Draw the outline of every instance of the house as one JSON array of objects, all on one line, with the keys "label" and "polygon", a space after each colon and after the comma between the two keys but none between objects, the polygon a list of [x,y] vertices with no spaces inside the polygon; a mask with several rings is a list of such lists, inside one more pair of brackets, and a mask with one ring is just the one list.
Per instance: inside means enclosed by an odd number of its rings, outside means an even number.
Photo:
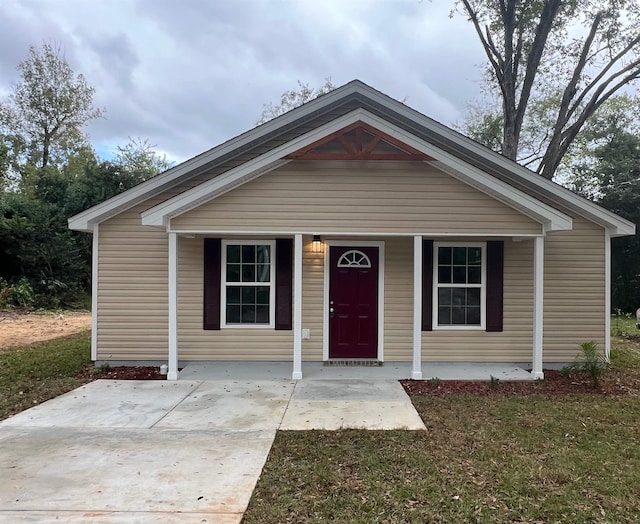
[{"label": "house", "polygon": [[543,368],[574,360],[578,344],[592,339],[609,353],[611,238],[635,233],[633,224],[356,80],[224,143],[68,220],[72,229],[93,233],[93,306],[92,359],[102,361],[168,361],[170,379],[177,379],[179,361],[291,361],[293,379],[302,379],[302,362],[364,359],[411,362],[411,377],[419,380],[432,362],[517,362],[530,367],[533,378],[543,378]]}]

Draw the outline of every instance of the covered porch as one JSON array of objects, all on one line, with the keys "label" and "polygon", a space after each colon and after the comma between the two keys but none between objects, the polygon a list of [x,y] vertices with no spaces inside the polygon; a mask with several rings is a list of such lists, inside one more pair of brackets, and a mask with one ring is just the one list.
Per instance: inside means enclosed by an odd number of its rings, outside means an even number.
[{"label": "covered porch", "polygon": [[[486,246],[487,238],[502,239],[493,243],[528,244],[534,257],[527,264],[532,269],[531,286],[532,314],[528,325],[529,351],[526,356],[518,358],[519,365],[503,361],[475,361],[467,360],[437,361],[438,356],[431,353],[431,336],[446,337],[448,333],[461,332],[454,329],[436,329],[435,334],[425,331],[425,325],[437,312],[424,312],[425,296],[431,295],[434,275],[432,259],[425,271],[425,256],[435,256],[424,251],[428,245],[451,244],[469,236],[423,235],[351,235],[296,233],[290,236],[291,294],[291,324],[289,329],[291,344],[291,361],[262,360],[257,358],[235,362],[229,359],[193,361],[188,354],[182,352],[179,322],[179,273],[181,240],[204,243],[206,238],[222,232],[199,232],[169,231],[169,326],[168,379],[201,379],[225,377],[252,378],[274,377],[298,380],[304,378],[327,379],[396,379],[489,380],[492,376],[504,380],[531,380],[543,378],[543,321],[544,235],[506,235],[478,236],[464,244]],[[384,365],[353,365],[357,359],[337,358],[330,351],[330,327],[333,305],[329,295],[329,250],[339,246],[348,250],[348,246],[363,248],[375,246],[379,259],[376,349],[370,360]],[[397,294],[388,281],[385,287],[385,273],[398,255],[387,256],[384,239],[402,240],[411,259],[405,270],[413,270],[405,278],[408,295],[403,298],[407,303],[405,310],[406,344],[402,361],[397,361],[397,353],[385,353],[385,318],[390,317],[394,304],[385,303],[385,295]],[[304,297],[305,281],[311,272],[322,273],[322,281],[313,291],[314,308],[308,307],[309,297]],[[303,358],[303,345],[311,332],[316,339],[322,338],[321,354],[316,352],[311,360]],[[469,340],[484,336],[487,319],[483,310],[481,325],[462,330]],[[275,238],[270,235],[226,234],[222,238],[250,238],[253,243]],[[308,329],[310,314],[314,316],[314,330]],[[178,361],[190,363],[178,373]],[[425,276],[431,281],[426,287]],[[321,285],[323,289],[321,295],[317,290]],[[261,332],[269,336],[266,329]]]}]

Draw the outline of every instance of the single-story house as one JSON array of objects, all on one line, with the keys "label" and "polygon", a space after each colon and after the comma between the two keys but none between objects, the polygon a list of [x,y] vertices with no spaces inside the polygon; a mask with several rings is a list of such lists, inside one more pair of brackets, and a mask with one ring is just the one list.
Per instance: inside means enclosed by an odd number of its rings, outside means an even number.
[{"label": "single-story house", "polygon": [[69,219],[70,228],[93,233],[93,309],[92,358],[97,361],[168,361],[168,379],[177,379],[180,361],[291,361],[293,379],[301,379],[303,361],[403,361],[411,364],[410,376],[419,380],[432,362],[517,362],[530,367],[533,378],[542,378],[544,366],[573,361],[580,342],[593,340],[609,353],[611,237],[634,234],[635,225],[356,80],[228,141]]}]

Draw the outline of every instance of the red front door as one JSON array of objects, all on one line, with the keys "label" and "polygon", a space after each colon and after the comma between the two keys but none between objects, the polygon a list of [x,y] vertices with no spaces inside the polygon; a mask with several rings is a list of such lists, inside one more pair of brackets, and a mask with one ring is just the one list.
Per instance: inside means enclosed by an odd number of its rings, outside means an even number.
[{"label": "red front door", "polygon": [[378,264],[379,252],[377,247],[356,247],[330,246],[329,319],[329,358],[376,358],[378,346]]}]

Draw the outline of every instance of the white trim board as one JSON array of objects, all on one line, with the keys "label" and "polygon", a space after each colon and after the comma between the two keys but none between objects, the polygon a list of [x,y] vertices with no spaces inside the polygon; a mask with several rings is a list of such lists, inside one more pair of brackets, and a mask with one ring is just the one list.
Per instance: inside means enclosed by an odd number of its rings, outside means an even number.
[{"label": "white trim board", "polygon": [[378,346],[377,359],[384,362],[384,283],[385,261],[385,241],[335,240],[323,240],[324,248],[324,254],[323,261],[324,265],[323,278],[324,278],[323,289],[323,361],[329,361],[329,299],[330,257],[329,250],[330,246],[356,247],[378,247]]},{"label": "white trim board", "polygon": [[92,316],[91,341],[91,360],[96,361],[97,359],[98,321],[98,312],[99,268],[99,225],[97,224],[93,227],[92,250],[92,265],[91,296],[91,312]]},{"label": "white trim board", "polygon": [[314,236],[313,235],[344,237],[348,236],[385,238],[404,237],[412,237],[417,236],[445,238],[464,238],[468,237],[489,238],[497,237],[504,238],[512,238],[516,241],[520,241],[541,236],[545,236],[542,232],[539,234],[525,233],[527,234],[497,232],[476,233],[448,233],[426,232],[381,232],[377,231],[371,232],[353,231],[341,232],[318,230],[317,228],[312,230],[301,230],[296,228],[288,230],[270,230],[266,231],[250,230],[218,230],[206,229],[200,230],[192,229],[188,230],[180,229],[173,229],[169,227],[167,232],[173,232],[182,235],[219,235],[231,237],[235,235],[268,236],[266,237],[281,236],[289,236],[297,234]]}]

